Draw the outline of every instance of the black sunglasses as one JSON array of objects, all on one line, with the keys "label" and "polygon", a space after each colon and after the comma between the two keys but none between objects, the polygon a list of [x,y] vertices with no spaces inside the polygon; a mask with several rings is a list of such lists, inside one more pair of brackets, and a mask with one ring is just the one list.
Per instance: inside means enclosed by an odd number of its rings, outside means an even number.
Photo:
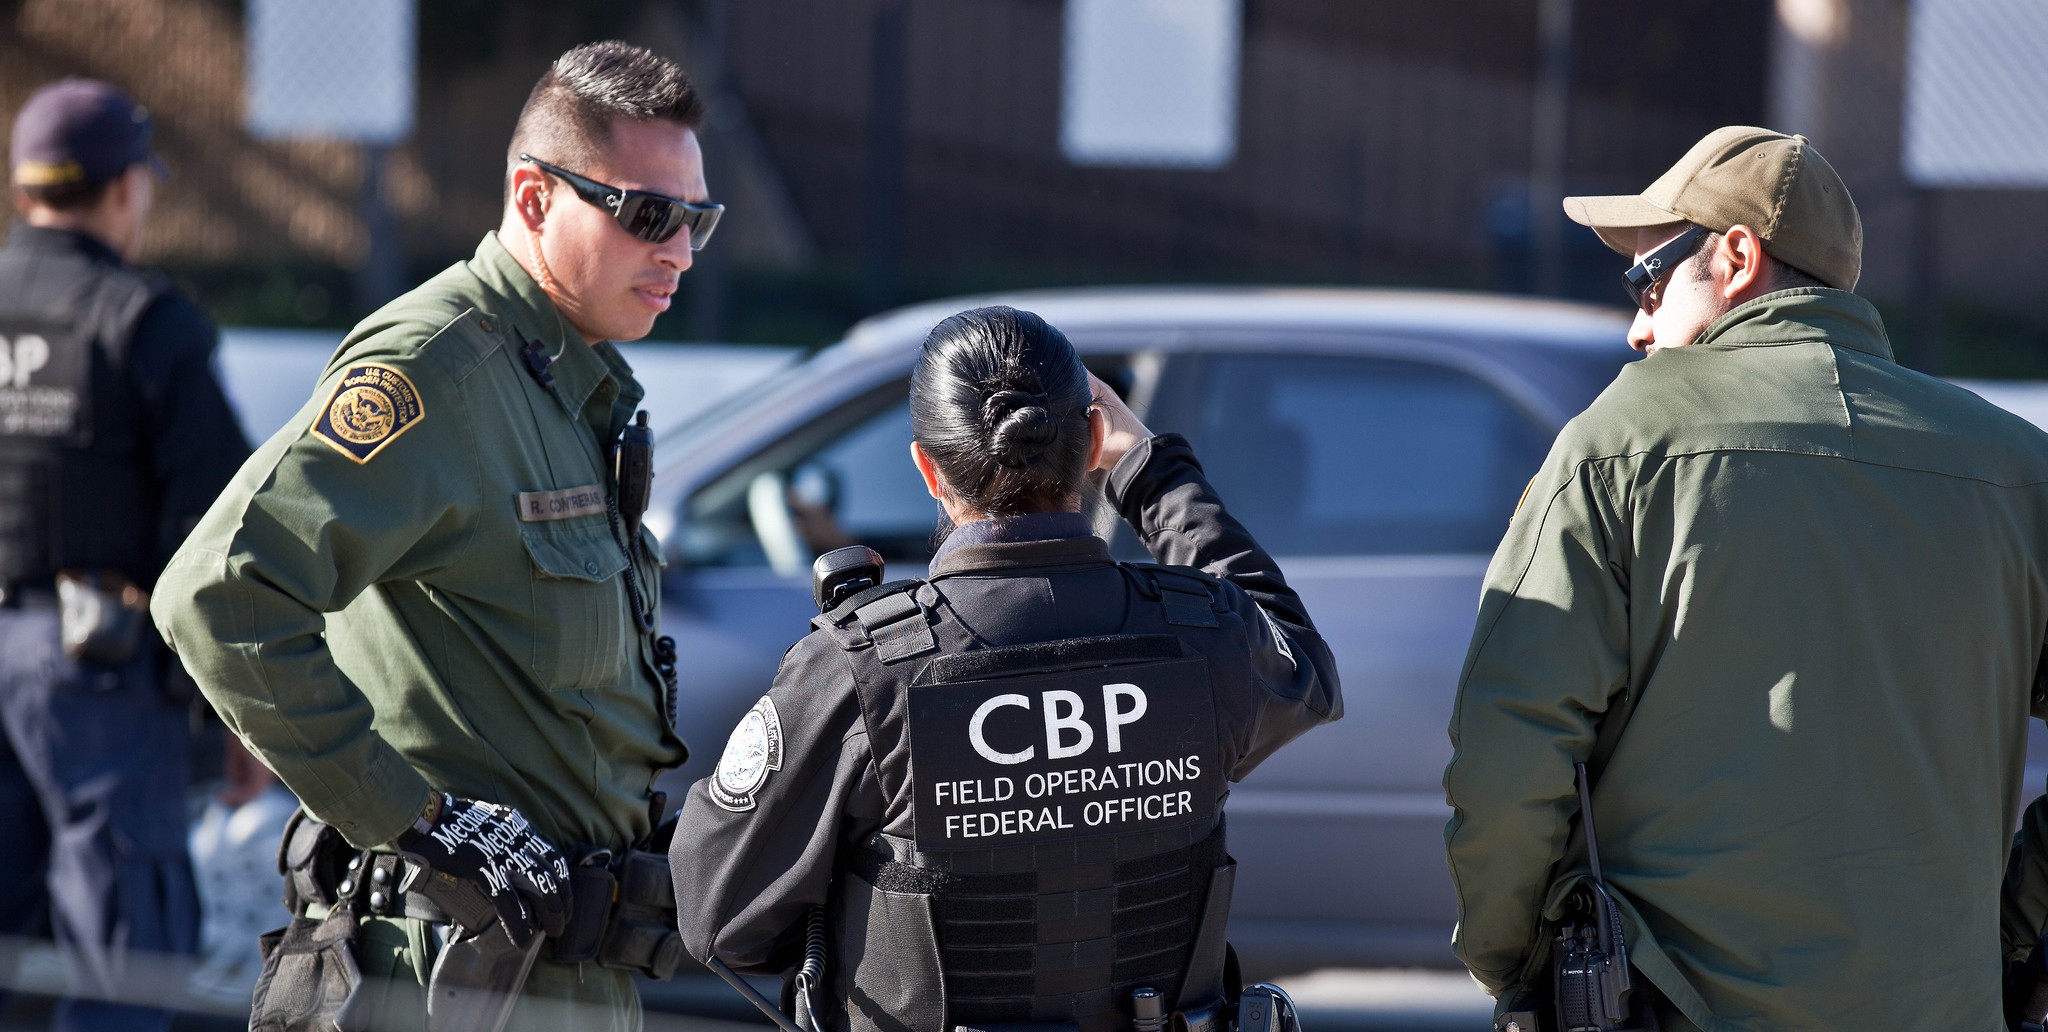
[{"label": "black sunglasses", "polygon": [[610,212],[623,228],[638,239],[655,244],[667,242],[686,224],[690,229],[690,246],[693,251],[702,250],[711,237],[724,209],[722,204],[689,202],[657,193],[613,187],[523,153],[518,157],[565,181],[582,200]]},{"label": "black sunglasses", "polygon": [[1651,287],[1668,276],[1672,269],[1690,255],[1693,248],[1708,231],[1703,226],[1693,225],[1687,230],[1649,254],[1628,269],[1624,274],[1625,288],[1638,309],[1646,311],[1645,298]]}]

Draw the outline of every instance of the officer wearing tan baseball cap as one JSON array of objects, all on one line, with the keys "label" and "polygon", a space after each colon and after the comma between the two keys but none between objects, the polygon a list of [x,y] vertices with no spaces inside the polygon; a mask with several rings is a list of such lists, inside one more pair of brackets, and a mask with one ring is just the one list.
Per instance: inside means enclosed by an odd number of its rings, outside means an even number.
[{"label": "officer wearing tan baseball cap", "polygon": [[2028,760],[2025,727],[2048,614],[2037,571],[2048,570],[2048,435],[1969,391],[1896,363],[1877,308],[1855,292],[1862,234],[1846,189],[1805,139],[1740,126],[1713,132],[1639,197],[1573,198],[1564,208],[1637,262],[1629,283],[1640,304],[1629,342],[1645,351],[1558,434],[1490,565],[1454,708],[1446,842],[1460,913],[1453,950],[1498,1002],[1495,1028],[1534,1027],[1532,997],[1554,986],[1536,935],[1579,875],[1556,858],[1581,818],[1572,765],[1593,753],[1602,767],[1592,805],[1611,844],[1603,875],[1624,917],[1631,1016],[1589,1023],[1584,1007],[1622,1006],[1619,992],[1569,1010],[1553,1027],[1659,1028],[1666,1032],[1736,1029],[2004,1029],[2000,957],[2026,956],[2048,923],[2048,800],[2034,803],[2015,849],[2016,782]]},{"label": "officer wearing tan baseball cap", "polygon": [[1833,168],[1805,137],[1755,127],[1729,126],[1710,132],[1640,195],[1570,197],[1564,200],[1565,213],[1574,221],[1593,229],[1612,250],[1632,255],[1635,229],[1686,221],[1720,234],[1739,224],[1755,228],[1770,255],[1805,272],[1826,285],[1852,290],[1861,272],[1862,227],[1855,203]]},{"label": "officer wearing tan baseball cap", "polygon": [[[1611,248],[1638,261],[1625,275],[1626,286],[1641,312],[1630,334],[1630,344],[1644,351],[1687,344],[1716,316],[1734,305],[1775,290],[1801,286],[1822,286],[1851,291],[1860,276],[1863,233],[1855,203],[1834,169],[1806,138],[1748,126],[1729,126],[1711,132],[1639,195],[1568,197],[1563,203],[1567,217],[1591,228]],[[1673,273],[1694,258],[1690,277],[1675,277]]]}]

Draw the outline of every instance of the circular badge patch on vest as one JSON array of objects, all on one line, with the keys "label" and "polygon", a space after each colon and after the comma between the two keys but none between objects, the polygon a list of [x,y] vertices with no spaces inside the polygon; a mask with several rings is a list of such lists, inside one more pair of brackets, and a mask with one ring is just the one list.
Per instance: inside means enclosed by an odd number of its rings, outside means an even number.
[{"label": "circular badge patch on vest", "polygon": [[709,792],[716,804],[733,812],[746,812],[755,808],[754,795],[766,781],[770,772],[780,770],[783,757],[783,743],[778,712],[771,698],[764,695],[751,708],[732,732],[709,785]]},{"label": "circular badge patch on vest", "polygon": [[425,416],[419,393],[406,375],[393,367],[372,363],[350,367],[342,376],[311,429],[314,435],[360,464],[367,461]]}]

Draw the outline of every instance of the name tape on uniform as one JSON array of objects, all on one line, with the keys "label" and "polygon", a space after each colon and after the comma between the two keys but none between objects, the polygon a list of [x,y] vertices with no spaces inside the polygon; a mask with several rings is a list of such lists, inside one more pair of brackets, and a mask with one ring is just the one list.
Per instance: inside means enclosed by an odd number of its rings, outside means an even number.
[{"label": "name tape on uniform", "polygon": [[527,522],[549,521],[607,512],[606,496],[602,486],[593,484],[551,491],[518,492],[516,500],[518,519]]},{"label": "name tape on uniform", "polygon": [[914,826],[918,847],[927,852],[1050,842],[1093,835],[1169,829],[1213,818],[1222,780],[1216,718],[1204,659],[1184,659],[964,683],[912,686],[907,720],[916,779]]},{"label": "name tape on uniform", "polygon": [[365,463],[425,417],[422,400],[408,377],[397,369],[376,362],[348,367],[337,383],[326,404],[322,406],[310,430],[315,436],[359,464]]}]

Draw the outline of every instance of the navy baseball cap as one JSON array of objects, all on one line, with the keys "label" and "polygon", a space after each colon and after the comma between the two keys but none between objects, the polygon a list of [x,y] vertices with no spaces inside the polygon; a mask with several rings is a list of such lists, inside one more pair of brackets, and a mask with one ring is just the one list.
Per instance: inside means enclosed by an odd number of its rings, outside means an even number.
[{"label": "navy baseball cap", "polygon": [[13,182],[18,186],[49,186],[110,181],[134,165],[147,162],[162,176],[166,170],[151,148],[154,124],[147,110],[110,85],[86,78],[67,78],[39,88],[22,107],[13,124],[10,156]]}]

